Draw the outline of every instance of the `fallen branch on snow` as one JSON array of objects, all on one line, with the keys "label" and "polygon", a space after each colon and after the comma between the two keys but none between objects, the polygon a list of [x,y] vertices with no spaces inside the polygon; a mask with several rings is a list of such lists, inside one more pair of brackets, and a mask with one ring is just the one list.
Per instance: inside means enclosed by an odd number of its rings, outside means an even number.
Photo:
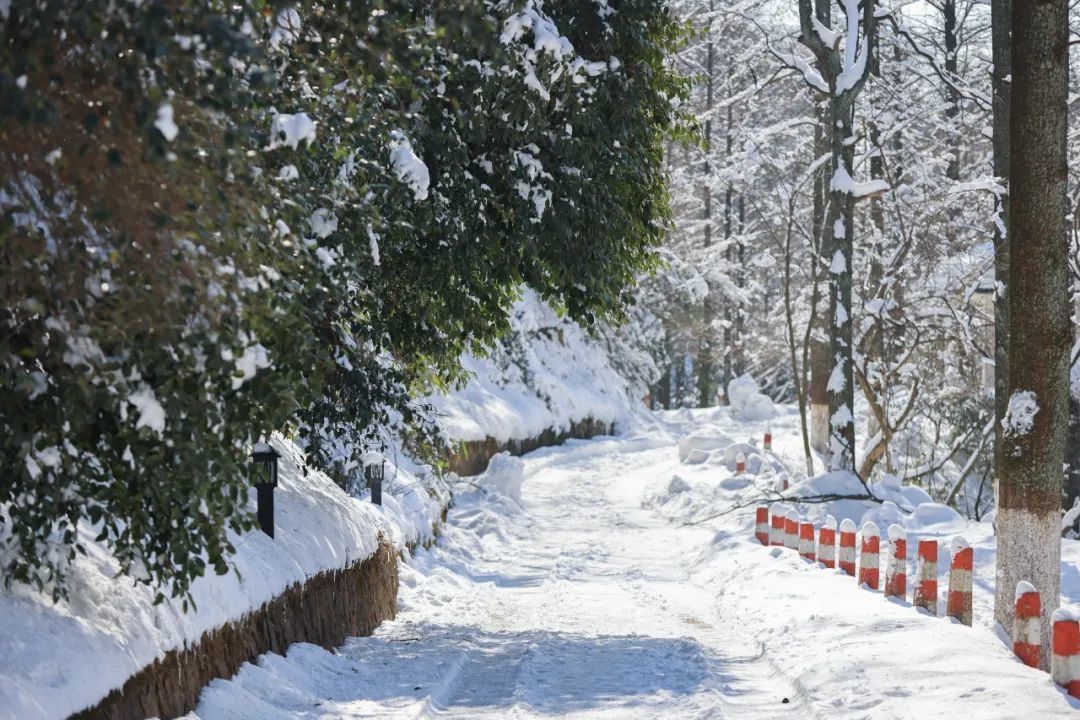
[{"label": "fallen branch on snow", "polygon": [[[883,503],[883,499],[867,494],[847,494],[829,493],[825,494],[790,497],[776,492],[775,496],[768,496],[757,498],[749,502],[736,504],[722,511],[712,515],[683,523],[680,527],[685,527],[697,525],[728,515],[736,511],[764,503],[784,502],[810,504],[818,504],[841,500],[850,500],[871,501],[879,504]],[[905,509],[908,513],[913,510]]]}]

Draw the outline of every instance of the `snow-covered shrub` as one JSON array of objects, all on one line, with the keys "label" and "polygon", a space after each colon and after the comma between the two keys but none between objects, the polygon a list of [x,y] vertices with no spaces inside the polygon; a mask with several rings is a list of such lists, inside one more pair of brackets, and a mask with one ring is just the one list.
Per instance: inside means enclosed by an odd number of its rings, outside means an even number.
[{"label": "snow-covered shrub", "polygon": [[431,446],[427,412],[413,399],[462,379],[461,354],[490,348],[509,327],[508,314],[523,282],[572,318],[587,323],[619,315],[628,283],[655,263],[650,250],[662,238],[667,205],[660,148],[682,122],[674,107],[685,90],[663,57],[681,33],[660,0],[631,0],[612,13],[597,3],[490,3],[468,0],[434,4],[421,14],[413,2],[333,3],[305,0],[275,14],[262,2],[208,3],[72,2],[12,3],[0,28],[0,124],[13,152],[0,157],[0,236],[6,260],[0,333],[0,433],[5,438],[0,490],[0,560],[6,580],[33,580],[59,591],[64,562],[77,552],[76,523],[89,518],[128,572],[179,595],[207,568],[225,572],[231,552],[226,532],[249,528],[247,453],[252,442],[278,428],[290,434],[343,485],[358,476],[360,456],[391,431]]}]

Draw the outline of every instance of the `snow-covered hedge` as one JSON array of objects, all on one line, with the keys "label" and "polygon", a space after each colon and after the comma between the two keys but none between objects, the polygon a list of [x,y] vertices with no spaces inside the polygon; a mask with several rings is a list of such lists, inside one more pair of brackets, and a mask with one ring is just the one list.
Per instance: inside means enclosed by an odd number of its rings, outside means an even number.
[{"label": "snow-covered hedge", "polygon": [[451,393],[430,398],[439,416],[439,424],[446,436],[455,441],[483,440],[489,437],[501,443],[537,437],[546,430],[568,431],[573,423],[590,418],[608,424],[621,423],[641,405],[631,398],[627,381],[617,373],[601,343],[589,336],[578,324],[559,316],[531,290],[524,289],[522,298],[515,304],[511,318],[512,332],[489,357],[465,356],[462,364],[473,376],[465,386]]},{"label": "snow-covered hedge", "polygon": [[347,568],[371,556],[384,538],[401,548],[428,541],[449,497],[445,484],[407,461],[387,465],[382,508],[346,494],[322,472],[305,466],[302,454],[293,444],[280,437],[273,441],[280,454],[279,484],[275,493],[275,539],[257,531],[230,538],[237,550],[232,560],[236,571],[201,577],[191,587],[192,604],[185,613],[182,601],[169,599],[154,605],[155,590],[119,573],[118,564],[102,545],[94,542],[95,530],[84,522],[78,529],[88,554],[77,558],[70,571],[68,599],[53,603],[50,596],[17,584],[0,596],[0,717],[27,720],[60,719],[95,704],[135,673],[171,650],[191,646],[207,631],[239,619],[291,586],[324,571]]}]

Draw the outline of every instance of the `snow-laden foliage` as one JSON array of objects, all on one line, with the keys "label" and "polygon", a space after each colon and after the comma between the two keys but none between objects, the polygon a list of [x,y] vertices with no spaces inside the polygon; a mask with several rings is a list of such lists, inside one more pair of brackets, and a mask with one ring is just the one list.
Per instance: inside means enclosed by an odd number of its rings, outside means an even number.
[{"label": "snow-laden foliage", "polygon": [[127,572],[180,594],[208,567],[223,573],[231,550],[225,530],[248,528],[246,456],[251,443],[272,430],[286,430],[343,485],[355,479],[362,455],[388,427],[422,445],[433,441],[423,408],[411,399],[462,378],[459,356],[490,346],[508,327],[507,311],[522,282],[581,322],[618,315],[633,277],[649,267],[667,215],[661,147],[682,122],[675,109],[684,84],[663,62],[682,30],[660,0],[632,0],[618,5],[561,1],[183,2],[92,0],[13,5],[0,31],[0,239],[6,267],[0,353],[4,483],[0,484],[0,556],[6,580],[32,581],[61,593],[65,564],[80,548],[74,529],[79,518],[89,519]]},{"label": "snow-laden foliage", "polygon": [[[977,518],[993,506],[995,297],[1003,287],[995,278],[994,237],[1004,226],[999,208],[1007,181],[995,175],[992,160],[990,9],[986,3],[954,0],[918,9],[878,0],[875,59],[854,109],[852,166],[840,177],[829,171],[827,83],[804,45],[795,0],[766,1],[681,0],[673,5],[693,26],[697,34],[672,63],[696,74],[690,102],[703,136],[698,147],[672,146],[666,156],[672,175],[673,228],[664,245],[665,271],[642,285],[637,297],[661,340],[650,346],[656,370],[650,379],[654,403],[665,408],[726,402],[716,391],[746,370],[777,400],[798,400],[809,423],[816,392],[852,385],[857,429],[855,470],[868,481],[890,473],[923,485],[936,497]],[[829,310],[829,269],[852,264],[852,303],[844,312],[852,327],[852,361],[841,368],[828,352],[828,331],[840,314]],[[856,192],[851,257],[823,249],[823,241],[850,227],[827,222],[828,190],[834,183]],[[850,46],[844,3],[825,3],[827,22],[811,17],[817,36],[857,68],[860,45]],[[1074,298],[1080,297],[1079,232],[1072,223]],[[1077,208],[1079,174],[1070,173],[1070,203]],[[821,461],[807,441],[808,473]],[[1080,157],[1080,135],[1069,138],[1072,158]],[[1080,448],[1080,412],[1074,411],[1075,445]],[[824,363],[815,361],[824,345]]]}]

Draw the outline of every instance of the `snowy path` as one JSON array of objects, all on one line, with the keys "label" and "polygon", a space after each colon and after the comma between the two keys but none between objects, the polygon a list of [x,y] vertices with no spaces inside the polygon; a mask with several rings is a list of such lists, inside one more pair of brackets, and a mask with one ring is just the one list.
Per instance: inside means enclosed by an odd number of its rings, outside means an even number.
[{"label": "snowy path", "polygon": [[[377,718],[730,718],[929,719],[1080,718],[1080,701],[1069,700],[1045,673],[1021,665],[991,624],[985,591],[977,586],[976,627],[968,628],[858,587],[852,578],[807,563],[790,550],[762,547],[752,540],[752,508],[691,528],[681,522],[757,498],[770,478],[733,475],[723,464],[679,465],[674,446],[679,436],[708,419],[732,437],[759,437],[763,428],[732,421],[722,411],[666,418],[634,438],[607,438],[539,451],[524,458],[523,510],[507,499],[461,486],[441,545],[403,565],[399,619],[380,628],[374,637],[352,639],[334,653],[309,645],[293,645],[286,658],[268,654],[229,681],[215,681],[204,691],[196,716],[202,720],[245,720]],[[774,420],[780,455],[793,467],[799,457],[791,410]]]},{"label": "snowy path", "polygon": [[526,463],[525,514],[494,514],[487,503],[467,504],[452,511],[450,530],[440,549],[420,555],[403,573],[405,610],[373,638],[351,640],[337,656],[311,646],[294,646],[287,659],[267,655],[258,667],[249,665],[232,681],[214,683],[203,695],[199,718],[481,718],[485,717],[694,718],[814,717],[804,698],[771,667],[759,644],[718,620],[714,595],[690,581],[689,557],[713,535],[707,530],[675,529],[639,505],[643,487],[671,469],[672,447],[626,451],[623,442],[613,440],[535,454]]}]

